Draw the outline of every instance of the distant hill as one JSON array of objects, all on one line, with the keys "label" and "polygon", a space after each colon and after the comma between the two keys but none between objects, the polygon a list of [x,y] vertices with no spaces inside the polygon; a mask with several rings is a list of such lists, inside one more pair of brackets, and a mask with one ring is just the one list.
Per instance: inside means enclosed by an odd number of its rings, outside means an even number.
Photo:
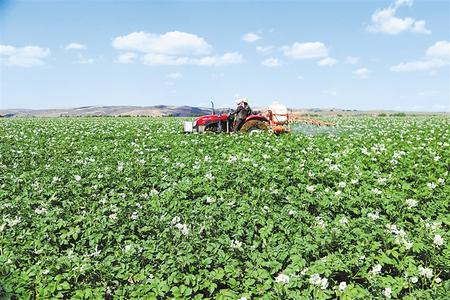
[{"label": "distant hill", "polygon": [[211,109],[186,106],[171,106],[160,105],[156,106],[150,106],[146,107],[134,106],[88,106],[64,109],[12,109],[0,110],[0,115],[7,117],[45,117],[86,116],[168,116],[175,116],[184,117],[204,115],[211,113]]},{"label": "distant hill", "polygon": [[[174,106],[158,105],[156,106],[86,106],[73,108],[61,109],[0,109],[0,117],[59,117],[106,116],[147,116],[151,117],[166,116],[191,117],[211,114],[212,110],[208,108],[185,106]],[[383,110],[365,111],[351,110],[332,108],[318,108],[304,109],[296,108],[290,110],[296,113],[314,116],[369,115],[387,115],[399,113],[398,111],[381,111]],[[408,114],[413,114],[428,115],[432,114],[439,115],[449,115],[449,113],[437,113],[409,112]],[[221,113],[228,112],[229,109],[216,109],[216,113]],[[264,111],[264,108],[255,107],[254,111]]]}]

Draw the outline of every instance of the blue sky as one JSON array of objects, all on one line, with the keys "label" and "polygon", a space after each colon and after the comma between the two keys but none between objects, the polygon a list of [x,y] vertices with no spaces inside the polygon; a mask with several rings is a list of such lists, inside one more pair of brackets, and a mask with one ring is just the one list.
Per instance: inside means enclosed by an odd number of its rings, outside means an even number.
[{"label": "blue sky", "polygon": [[448,1],[393,0],[387,1],[117,1],[0,1],[0,108],[55,108],[94,105],[207,105],[211,99],[220,107],[233,106],[236,97],[248,97],[251,106],[263,106],[277,100],[291,107],[336,107],[350,109],[384,109],[430,111],[450,111],[450,6]]}]

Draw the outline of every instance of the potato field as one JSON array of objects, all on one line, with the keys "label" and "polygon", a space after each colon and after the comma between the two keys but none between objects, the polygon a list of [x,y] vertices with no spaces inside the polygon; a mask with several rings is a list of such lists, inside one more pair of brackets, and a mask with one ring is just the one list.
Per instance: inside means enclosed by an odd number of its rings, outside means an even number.
[{"label": "potato field", "polygon": [[291,134],[278,136],[271,134],[182,134],[182,118],[23,118],[0,119],[0,298],[19,299],[347,299],[446,299],[450,293],[449,203],[450,197],[450,119],[446,117],[408,117],[345,117],[332,119],[338,124],[333,130],[304,132],[296,127]]}]

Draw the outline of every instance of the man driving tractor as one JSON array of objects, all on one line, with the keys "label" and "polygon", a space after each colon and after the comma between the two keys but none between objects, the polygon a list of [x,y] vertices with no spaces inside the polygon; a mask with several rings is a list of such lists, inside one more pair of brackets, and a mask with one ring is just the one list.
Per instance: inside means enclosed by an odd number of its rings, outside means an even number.
[{"label": "man driving tractor", "polygon": [[236,110],[231,114],[235,116],[235,121],[234,132],[238,132],[241,128],[243,124],[244,124],[247,117],[248,116],[252,114],[251,108],[248,104],[248,102],[247,98],[244,98],[236,100],[237,107]]}]

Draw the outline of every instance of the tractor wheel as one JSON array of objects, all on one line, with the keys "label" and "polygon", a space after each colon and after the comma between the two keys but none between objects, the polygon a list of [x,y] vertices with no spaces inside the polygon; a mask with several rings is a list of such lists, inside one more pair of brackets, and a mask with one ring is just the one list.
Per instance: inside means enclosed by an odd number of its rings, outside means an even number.
[{"label": "tractor wheel", "polygon": [[258,133],[267,132],[268,130],[268,128],[265,122],[258,120],[251,120],[247,122],[241,127],[240,132],[253,134],[254,133]]}]

